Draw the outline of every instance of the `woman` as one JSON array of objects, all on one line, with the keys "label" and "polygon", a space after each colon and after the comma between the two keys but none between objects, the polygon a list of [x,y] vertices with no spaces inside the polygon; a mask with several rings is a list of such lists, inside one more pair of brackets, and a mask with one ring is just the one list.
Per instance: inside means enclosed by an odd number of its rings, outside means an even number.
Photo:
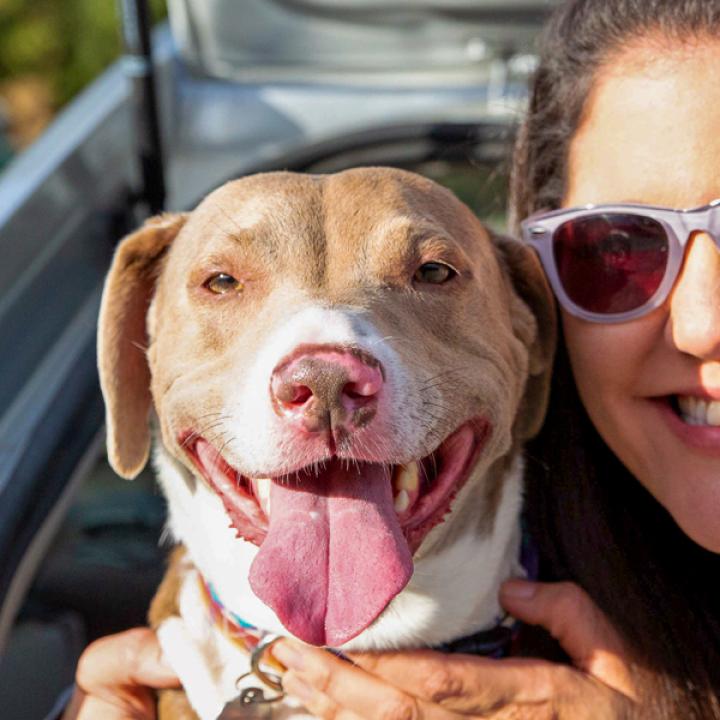
[{"label": "woman", "polygon": [[[283,684],[319,716],[333,718],[604,718],[641,714],[648,717],[720,718],[720,613],[715,578],[720,562],[720,275],[720,248],[706,230],[720,227],[720,208],[682,214],[647,209],[705,206],[720,195],[720,2],[709,0],[571,0],[558,9],[546,32],[528,117],[517,150],[513,186],[513,217],[597,203],[621,207],[535,218],[527,228],[531,238],[560,228],[565,252],[557,268],[547,256],[545,267],[559,295],[566,353],[560,353],[549,417],[542,434],[530,449],[529,505],[535,537],[543,544],[546,580],[573,580],[575,584],[507,583],[500,599],[516,617],[548,628],[567,652],[576,668],[533,660],[490,660],[422,652],[356,657],[357,667],[288,640],[276,645],[273,652],[290,668]],[[599,282],[595,242],[603,244],[603,282]],[[667,257],[676,272],[661,285]],[[78,676],[93,697],[94,685]],[[654,685],[637,668],[649,670]],[[152,635],[142,638],[153,649]]]}]

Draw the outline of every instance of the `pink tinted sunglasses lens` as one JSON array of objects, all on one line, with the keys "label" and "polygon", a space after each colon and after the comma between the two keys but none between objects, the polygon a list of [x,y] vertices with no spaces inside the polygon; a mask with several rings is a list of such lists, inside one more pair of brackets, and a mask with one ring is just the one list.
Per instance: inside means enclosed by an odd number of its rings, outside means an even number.
[{"label": "pink tinted sunglasses lens", "polygon": [[651,218],[633,214],[605,213],[570,220],[558,227],[553,236],[553,252],[560,282],[570,299],[579,307],[587,311],[602,314],[630,312],[646,304],[658,290],[665,274],[669,255],[669,242],[666,230],[659,222]]}]

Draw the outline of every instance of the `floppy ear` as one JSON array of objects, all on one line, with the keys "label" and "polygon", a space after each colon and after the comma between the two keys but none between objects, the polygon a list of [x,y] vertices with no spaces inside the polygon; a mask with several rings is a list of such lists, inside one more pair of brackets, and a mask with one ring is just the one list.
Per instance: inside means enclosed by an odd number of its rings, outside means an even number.
[{"label": "floppy ear", "polygon": [[513,308],[512,316],[513,328],[517,336],[523,339],[529,349],[529,377],[515,426],[519,439],[524,440],[535,435],[541,427],[547,407],[554,354],[557,340],[557,325],[554,299],[539,260],[532,248],[522,242],[503,236],[493,234],[492,239],[499,252],[501,262],[505,265],[516,293],[531,312],[532,317]]},{"label": "floppy ear", "polygon": [[131,479],[141,471],[147,462],[150,446],[149,414],[151,405],[150,382],[150,371],[146,358],[147,339],[146,328],[146,314],[154,291],[158,262],[185,222],[187,214],[166,214],[149,219],[140,229],[123,239],[117,249],[104,287],[99,316],[98,345],[98,360],[100,383],[106,406],[107,447],[110,464],[119,475]]}]

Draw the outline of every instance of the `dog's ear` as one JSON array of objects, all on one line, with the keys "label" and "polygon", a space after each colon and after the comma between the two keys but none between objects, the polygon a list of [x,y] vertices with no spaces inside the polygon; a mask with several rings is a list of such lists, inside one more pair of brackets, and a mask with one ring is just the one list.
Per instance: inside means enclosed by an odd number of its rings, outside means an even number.
[{"label": "dog's ear", "polygon": [[149,414],[151,406],[150,371],[146,358],[147,341],[146,315],[154,290],[158,269],[158,262],[187,219],[187,214],[165,214],[149,219],[140,229],[123,239],[117,248],[104,288],[99,317],[98,344],[98,362],[101,388],[105,400],[108,456],[110,464],[119,475],[129,479],[135,477],[147,463],[150,446]]},{"label": "dog's ear", "polygon": [[516,293],[531,312],[531,317],[527,313],[512,311],[512,321],[515,334],[523,340],[529,349],[529,376],[523,400],[519,410],[515,427],[520,440],[525,440],[536,434],[541,427],[547,407],[554,354],[557,340],[557,326],[554,298],[536,253],[526,244],[504,236],[493,234],[492,238],[511,280]]}]

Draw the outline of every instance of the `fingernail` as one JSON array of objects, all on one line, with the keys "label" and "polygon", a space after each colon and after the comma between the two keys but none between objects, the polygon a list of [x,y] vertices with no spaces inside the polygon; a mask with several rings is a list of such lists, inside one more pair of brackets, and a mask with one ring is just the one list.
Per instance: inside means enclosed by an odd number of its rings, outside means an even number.
[{"label": "fingernail", "polygon": [[315,693],[314,689],[298,676],[295,672],[289,671],[283,677],[282,681],[283,691],[298,698],[302,701],[307,702],[311,700]]},{"label": "fingernail", "polygon": [[530,600],[536,595],[537,587],[535,583],[518,579],[512,579],[504,583],[501,587],[501,596],[509,599],[526,600]]},{"label": "fingernail", "polygon": [[272,650],[272,655],[288,669],[303,670],[305,665],[303,656],[300,650],[290,640],[283,640],[273,645]]}]

